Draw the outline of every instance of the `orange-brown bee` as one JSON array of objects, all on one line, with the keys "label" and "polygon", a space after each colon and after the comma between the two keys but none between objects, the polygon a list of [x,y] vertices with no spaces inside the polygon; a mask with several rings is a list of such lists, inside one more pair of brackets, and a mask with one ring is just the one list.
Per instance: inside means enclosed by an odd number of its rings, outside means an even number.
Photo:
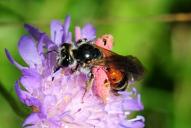
[{"label": "orange-brown bee", "polygon": [[105,67],[105,71],[109,80],[111,88],[115,91],[118,91],[125,90],[128,84],[133,83],[133,82],[138,80],[143,76],[144,72],[144,68],[142,64],[137,58],[130,55],[126,56],[122,56],[104,48],[94,45],[95,48],[99,49],[99,50],[102,54],[102,56],[98,59],[91,61],[91,64],[96,65],[100,65],[104,67]]}]

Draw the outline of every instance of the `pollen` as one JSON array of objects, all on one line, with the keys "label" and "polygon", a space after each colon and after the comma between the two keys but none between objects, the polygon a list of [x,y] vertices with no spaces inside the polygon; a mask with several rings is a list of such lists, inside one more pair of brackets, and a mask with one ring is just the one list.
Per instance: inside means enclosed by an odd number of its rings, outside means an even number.
[{"label": "pollen", "polygon": [[63,96],[65,97],[63,98],[66,103],[70,101],[71,99],[72,98],[68,95],[65,95],[67,96]]},{"label": "pollen", "polygon": [[40,112],[39,108],[33,105],[32,107],[31,105],[32,111],[32,112],[36,113]]}]

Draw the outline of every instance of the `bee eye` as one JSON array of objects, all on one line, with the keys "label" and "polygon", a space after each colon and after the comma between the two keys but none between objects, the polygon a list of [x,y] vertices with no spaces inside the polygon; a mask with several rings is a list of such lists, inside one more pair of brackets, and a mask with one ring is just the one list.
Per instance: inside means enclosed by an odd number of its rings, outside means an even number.
[{"label": "bee eye", "polygon": [[93,54],[94,52],[94,58],[99,58],[101,55],[101,51],[100,53],[99,49],[95,48]]}]

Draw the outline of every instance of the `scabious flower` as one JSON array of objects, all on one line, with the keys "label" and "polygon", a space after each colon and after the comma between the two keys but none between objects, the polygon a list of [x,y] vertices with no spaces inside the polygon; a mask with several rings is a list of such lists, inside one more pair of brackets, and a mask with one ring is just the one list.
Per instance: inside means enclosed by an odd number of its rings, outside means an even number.
[{"label": "scabious flower", "polygon": [[[64,43],[73,43],[72,38],[72,34],[69,30],[70,22],[70,17],[67,17],[63,25],[60,21],[52,21],[51,26],[50,24],[51,33],[50,39],[47,34],[40,31],[34,27],[26,24],[25,28],[30,34],[22,36],[18,44],[19,53],[28,66],[23,66],[17,63],[11,56],[9,52],[5,50],[7,56],[11,63],[15,65],[22,73],[22,75],[19,80],[15,82],[15,90],[21,102],[32,108],[32,112],[26,119],[23,124],[23,127],[30,128],[144,128],[144,117],[140,116],[136,116],[135,118],[130,118],[131,112],[142,110],[143,106],[141,102],[140,96],[134,87],[131,91],[119,91],[119,95],[115,95],[111,92],[108,91],[107,87],[102,86],[103,78],[107,77],[99,67],[94,69],[95,81],[93,87],[84,94],[85,89],[88,78],[86,74],[79,72],[70,73],[63,69],[61,69],[54,73],[53,71],[55,67],[57,53],[55,52]],[[90,40],[96,39],[95,30],[90,24],[86,24],[81,30],[80,27],[76,27],[75,32],[75,40],[82,38],[86,38]],[[107,48],[111,50],[111,45]],[[52,80],[53,76],[55,80]]]}]

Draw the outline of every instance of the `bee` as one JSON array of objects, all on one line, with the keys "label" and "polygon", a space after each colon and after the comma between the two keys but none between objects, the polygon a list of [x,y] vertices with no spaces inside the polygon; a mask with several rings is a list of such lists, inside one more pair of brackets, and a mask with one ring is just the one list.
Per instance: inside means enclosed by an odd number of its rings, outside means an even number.
[{"label": "bee", "polygon": [[[80,40],[76,43],[77,47],[73,49],[72,48],[71,44],[68,44],[64,43],[61,47],[59,51],[57,62],[57,69],[65,67],[70,67],[71,65],[75,65],[75,66],[74,70],[78,70],[80,68],[84,68],[89,69],[90,74],[90,81],[93,81],[94,76],[91,72],[92,68],[96,67],[97,66],[102,66],[107,75],[111,87],[113,91],[120,91],[125,90],[128,85],[129,84],[134,82],[138,80],[143,76],[144,72],[144,68],[141,62],[135,57],[130,55],[126,56],[123,56],[106,49],[95,44],[95,41],[88,41],[85,39],[81,40]],[[104,40],[103,40],[106,45],[107,41],[105,38]]]},{"label": "bee", "polygon": [[101,59],[102,54],[99,49],[95,48],[91,43],[90,45],[91,41],[87,42],[86,39],[82,39],[84,40],[79,40],[76,44],[78,45],[74,47],[72,44],[64,43],[61,45],[57,53],[57,59],[56,66],[54,70],[54,72],[55,72],[61,68],[69,67],[71,68],[75,67],[75,68],[71,70],[73,70],[75,71],[81,68],[84,68],[91,69],[92,66],[90,62],[93,60]]},{"label": "bee", "polygon": [[131,55],[123,56],[106,49],[98,46],[96,45],[93,46],[98,49],[102,54],[102,55],[99,59],[93,60],[90,63],[94,65],[95,67],[96,65],[103,66],[104,68],[110,83],[111,88],[115,91],[120,91],[125,90],[128,85],[129,84],[133,83],[136,81],[141,79],[144,74],[144,68],[142,64],[139,60],[139,59]]}]

